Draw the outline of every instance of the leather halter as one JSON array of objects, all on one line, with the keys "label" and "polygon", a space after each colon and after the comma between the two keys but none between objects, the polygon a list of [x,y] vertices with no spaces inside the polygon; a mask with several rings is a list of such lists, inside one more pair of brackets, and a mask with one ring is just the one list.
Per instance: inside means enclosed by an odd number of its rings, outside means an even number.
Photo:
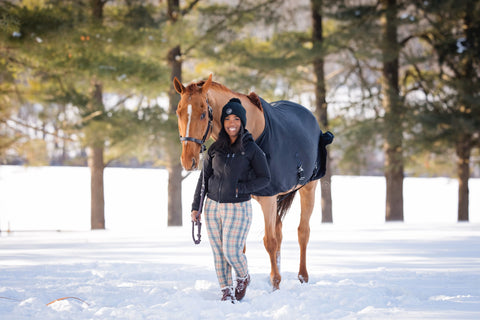
[{"label": "leather halter", "polygon": [[206,149],[205,143],[212,128],[213,115],[213,111],[209,103],[207,97],[206,101],[208,108],[208,115],[209,119],[207,127],[205,133],[202,138],[201,140],[193,137],[184,137],[180,136],[180,141],[182,142],[186,141],[190,141],[198,144],[201,145],[201,152],[205,151]]}]

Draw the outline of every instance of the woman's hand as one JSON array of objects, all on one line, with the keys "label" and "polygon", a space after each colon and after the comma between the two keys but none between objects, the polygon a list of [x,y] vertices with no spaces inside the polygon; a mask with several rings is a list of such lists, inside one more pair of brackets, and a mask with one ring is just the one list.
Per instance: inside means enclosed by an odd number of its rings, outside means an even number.
[{"label": "woman's hand", "polygon": [[193,210],[191,213],[191,220],[194,222],[200,221],[201,219],[201,213],[198,217],[198,221],[197,218],[198,211],[197,210]]}]

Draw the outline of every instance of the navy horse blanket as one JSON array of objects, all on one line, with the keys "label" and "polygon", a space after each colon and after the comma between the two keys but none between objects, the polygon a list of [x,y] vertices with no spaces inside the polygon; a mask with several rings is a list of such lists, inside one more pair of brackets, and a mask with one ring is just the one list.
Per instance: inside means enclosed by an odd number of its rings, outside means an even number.
[{"label": "navy horse blanket", "polygon": [[304,185],[309,182],[320,178],[325,175],[327,156],[326,146],[333,141],[333,134],[329,132],[322,133],[315,116],[306,108],[293,102],[281,100],[270,104],[260,98],[265,118],[265,128],[262,134],[255,141],[265,153],[270,166],[271,176],[271,183],[265,188],[253,194],[259,196],[272,196],[289,190],[298,185]]}]

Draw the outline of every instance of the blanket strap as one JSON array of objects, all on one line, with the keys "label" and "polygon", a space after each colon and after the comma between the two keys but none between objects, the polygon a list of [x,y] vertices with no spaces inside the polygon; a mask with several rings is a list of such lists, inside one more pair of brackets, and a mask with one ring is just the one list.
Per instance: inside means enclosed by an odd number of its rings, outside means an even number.
[{"label": "blanket strap", "polygon": [[304,171],[302,162],[299,158],[298,151],[295,155],[297,160],[297,181],[295,185],[296,186],[300,184],[301,186],[298,188],[280,197],[277,197],[277,204],[284,200],[288,195],[301,189],[306,183],[307,182],[303,183],[305,179]]}]

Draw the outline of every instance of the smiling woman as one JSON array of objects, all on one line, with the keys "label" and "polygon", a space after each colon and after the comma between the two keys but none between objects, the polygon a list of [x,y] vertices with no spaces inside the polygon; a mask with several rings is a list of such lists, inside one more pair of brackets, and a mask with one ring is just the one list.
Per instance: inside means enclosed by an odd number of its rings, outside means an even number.
[{"label": "smiling woman", "polygon": [[238,98],[232,98],[225,106],[222,111],[221,122],[226,131],[230,138],[232,144],[235,143],[237,137],[238,137],[241,127],[246,128],[246,112]]},{"label": "smiling woman", "polygon": [[240,118],[234,115],[232,115],[225,118],[224,125],[225,129],[231,140],[231,144],[232,142],[233,144],[238,136],[241,124]]},{"label": "smiling woman", "polygon": [[[208,234],[214,257],[217,276],[223,295],[221,300],[234,302],[243,299],[250,281],[244,247],[252,219],[251,193],[266,187],[270,181],[270,173],[265,154],[256,144],[251,135],[246,129],[246,113],[239,99],[233,97],[222,109],[221,121],[222,125],[217,141],[209,148],[203,167],[203,172],[198,181],[192,208],[192,221],[196,222],[200,221],[204,190],[207,197],[205,208],[205,217]],[[233,292],[232,268],[235,270],[237,284]]]}]

